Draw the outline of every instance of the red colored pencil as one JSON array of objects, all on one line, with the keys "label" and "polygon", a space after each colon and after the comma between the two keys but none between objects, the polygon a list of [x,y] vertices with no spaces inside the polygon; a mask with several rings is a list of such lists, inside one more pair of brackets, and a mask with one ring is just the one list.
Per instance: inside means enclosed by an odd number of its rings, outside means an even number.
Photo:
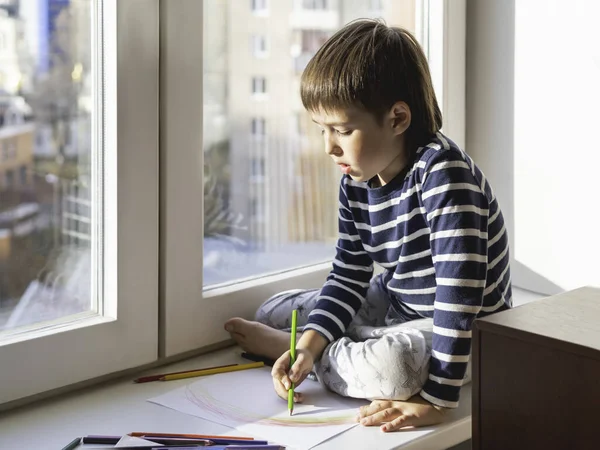
[{"label": "red colored pencil", "polygon": [[136,383],[144,383],[149,382],[158,381],[167,375],[171,375],[180,374],[191,372],[199,370],[211,369],[227,367],[238,365],[239,364],[230,364],[226,365],[212,367],[209,367],[201,369],[196,369],[177,372],[164,374],[160,374],[141,377],[134,380],[132,380]]},{"label": "red colored pencil", "polygon": [[128,435],[134,437],[151,436],[155,437],[176,438],[203,439],[220,439],[243,440],[251,441],[255,438],[249,437],[223,436],[210,435],[188,434],[167,433],[145,432],[132,432]]}]

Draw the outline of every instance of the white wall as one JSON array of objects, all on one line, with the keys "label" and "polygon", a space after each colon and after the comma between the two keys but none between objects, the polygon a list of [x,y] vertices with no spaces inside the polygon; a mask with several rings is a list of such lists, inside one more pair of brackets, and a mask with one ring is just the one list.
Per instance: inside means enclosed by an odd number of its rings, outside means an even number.
[{"label": "white wall", "polygon": [[548,294],[589,284],[600,285],[600,241],[596,235],[600,227],[600,142],[595,136],[600,102],[600,31],[596,21],[600,14],[600,3],[593,0],[523,0],[515,1],[473,0],[467,3],[467,150],[490,178],[506,217],[511,240],[513,284],[517,286]]}]

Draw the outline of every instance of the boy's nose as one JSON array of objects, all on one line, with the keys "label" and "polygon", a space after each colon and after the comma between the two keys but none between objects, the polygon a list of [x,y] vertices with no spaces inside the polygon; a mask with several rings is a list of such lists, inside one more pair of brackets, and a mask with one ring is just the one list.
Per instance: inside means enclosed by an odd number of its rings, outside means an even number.
[{"label": "boy's nose", "polygon": [[326,138],[325,141],[325,150],[328,155],[333,155],[337,156],[341,155],[342,151],[342,150],[339,146],[334,140],[330,138]]}]

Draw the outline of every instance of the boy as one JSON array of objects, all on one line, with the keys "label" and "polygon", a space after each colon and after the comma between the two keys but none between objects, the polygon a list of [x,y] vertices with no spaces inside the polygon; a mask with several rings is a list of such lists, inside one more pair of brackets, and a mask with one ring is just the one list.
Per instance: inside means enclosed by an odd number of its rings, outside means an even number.
[{"label": "boy", "polygon": [[[382,431],[393,431],[402,427],[430,425],[441,422],[446,408],[457,408],[461,385],[469,381],[468,367],[473,319],[512,307],[507,234],[499,206],[488,182],[469,156],[439,131],[442,123],[425,56],[414,37],[403,29],[388,27],[375,20],[358,20],[347,25],[324,44],[307,66],[301,78],[301,101],[323,133],[325,149],[342,171],[339,200],[339,238],[332,270],[322,290],[284,292],[268,300],[258,311],[256,323],[233,318],[224,325],[238,343],[248,351],[277,359],[272,371],[275,390],[285,400],[291,380],[299,385],[314,367],[320,382],[342,395],[375,400],[369,406],[361,408],[358,419],[363,425],[381,425]],[[297,360],[289,371],[289,320],[292,309],[298,309],[302,334],[297,345]],[[374,261],[385,269],[383,274],[372,278]],[[296,401],[302,401],[302,393],[296,393]]]}]

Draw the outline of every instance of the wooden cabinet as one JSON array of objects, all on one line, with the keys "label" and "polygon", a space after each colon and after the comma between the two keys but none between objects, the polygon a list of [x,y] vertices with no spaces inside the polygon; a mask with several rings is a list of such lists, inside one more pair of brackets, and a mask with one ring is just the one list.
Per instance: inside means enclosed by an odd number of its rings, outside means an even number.
[{"label": "wooden cabinet", "polygon": [[600,448],[600,289],[587,287],[535,301],[476,321],[473,332],[473,411],[473,427],[472,431],[473,449],[489,450],[500,449],[557,449],[564,450]]}]

